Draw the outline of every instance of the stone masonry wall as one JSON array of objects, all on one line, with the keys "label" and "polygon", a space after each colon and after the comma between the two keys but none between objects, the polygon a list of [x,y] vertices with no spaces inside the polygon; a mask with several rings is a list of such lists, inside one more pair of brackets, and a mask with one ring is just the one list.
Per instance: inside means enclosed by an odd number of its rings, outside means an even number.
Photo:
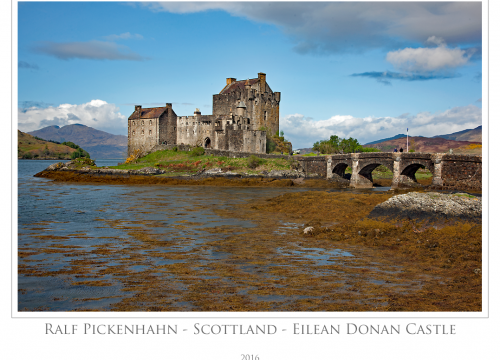
[{"label": "stone masonry wall", "polygon": [[172,108],[171,104],[167,104],[168,108],[166,112],[160,116],[159,126],[158,143],[161,144],[177,144],[177,116]]},{"label": "stone masonry wall", "polygon": [[482,190],[482,156],[456,155],[447,154],[442,156],[442,169],[441,171],[442,187],[450,187],[474,190]]},{"label": "stone masonry wall", "polygon": [[313,178],[327,178],[327,161],[325,156],[317,156],[313,157],[296,157],[299,163],[299,167],[306,173],[306,177]]},{"label": "stone masonry wall", "polygon": [[195,146],[203,146],[206,139],[209,138],[212,147],[216,144],[214,143],[215,137],[215,133],[213,121],[214,119],[214,115],[196,115],[194,116],[183,116],[177,117],[177,143],[180,144]]},{"label": "stone masonry wall", "polygon": [[139,150],[142,152],[149,152],[154,146],[158,144],[159,123],[159,119],[157,118],[155,119],[144,119],[128,120],[129,124],[128,129],[128,155],[130,156],[135,150]]}]

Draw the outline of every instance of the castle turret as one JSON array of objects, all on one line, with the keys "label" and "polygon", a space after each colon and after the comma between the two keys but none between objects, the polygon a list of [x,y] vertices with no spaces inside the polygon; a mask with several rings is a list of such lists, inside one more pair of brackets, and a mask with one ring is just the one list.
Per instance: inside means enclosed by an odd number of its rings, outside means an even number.
[{"label": "castle turret", "polygon": [[240,102],[237,107],[237,115],[240,116],[244,116],[244,113],[247,107],[246,106],[244,102],[245,101],[240,101]]}]

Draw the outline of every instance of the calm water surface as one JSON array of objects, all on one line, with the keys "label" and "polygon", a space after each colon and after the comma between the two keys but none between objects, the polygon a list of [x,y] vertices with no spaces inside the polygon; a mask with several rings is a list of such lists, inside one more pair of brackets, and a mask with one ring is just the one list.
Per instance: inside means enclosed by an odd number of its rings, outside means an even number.
[{"label": "calm water surface", "polygon": [[[304,191],[281,188],[188,187],[106,185],[56,182],[32,176],[57,161],[45,160],[18,160],[18,238],[20,274],[18,278],[19,298],[19,310],[39,310],[62,311],[78,309],[105,309],[114,302],[120,301],[121,297],[113,298],[122,288],[122,282],[109,273],[104,277],[110,286],[88,286],[75,283],[75,279],[82,278],[82,274],[68,274],[83,252],[85,259],[100,258],[97,254],[92,255],[92,249],[103,245],[124,246],[124,239],[132,241],[129,228],[135,226],[142,227],[146,223],[154,222],[153,233],[162,234],[166,243],[178,240],[182,251],[187,251],[204,243],[206,239],[226,236],[204,232],[205,227],[227,226],[254,227],[253,223],[235,219],[221,218],[213,213],[214,207],[220,209],[261,197],[270,197],[291,191]],[[131,270],[141,271],[165,264],[165,260],[149,258],[133,266]],[[93,266],[109,267],[119,265],[124,260],[117,256],[108,256],[107,261]],[[112,166],[124,160],[96,160],[97,166]],[[211,251],[214,259],[225,255]],[[189,227],[181,226],[189,221]],[[88,301],[88,297],[99,300]]]}]

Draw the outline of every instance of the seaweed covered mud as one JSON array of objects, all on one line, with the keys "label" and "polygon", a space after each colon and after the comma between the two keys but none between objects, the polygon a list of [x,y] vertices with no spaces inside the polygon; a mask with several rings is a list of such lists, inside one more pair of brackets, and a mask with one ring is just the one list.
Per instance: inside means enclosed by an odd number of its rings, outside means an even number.
[{"label": "seaweed covered mud", "polygon": [[[372,311],[481,311],[482,251],[481,198],[467,194],[443,194],[416,192],[396,195],[371,193],[309,191],[298,193],[291,193],[242,206],[246,211],[240,214],[259,223],[259,230],[242,239],[241,235],[221,245],[234,251],[244,252],[237,244],[244,243],[243,248],[261,248],[260,252],[267,254],[265,250],[277,246],[288,266],[279,268],[271,266],[278,278],[254,293],[276,295],[287,293],[315,295],[292,308],[296,310]],[[271,262],[258,260],[259,266],[269,267]],[[438,198],[433,207],[429,205],[429,198]],[[305,257],[309,260],[305,269],[302,262]],[[352,256],[341,256],[347,252]]]},{"label": "seaweed covered mud", "polygon": [[[110,186],[106,183],[79,184],[45,181],[38,183],[39,190],[27,194],[32,199],[20,213],[19,268],[19,310],[78,311],[481,311],[482,254],[481,197],[467,194],[437,194],[404,190],[389,192],[327,188],[311,190],[294,186],[269,187],[235,186],[144,186],[128,185]],[[419,200],[421,195],[438,197],[434,207],[420,206],[419,212],[403,212],[411,203],[424,205],[431,202]],[[273,183],[304,179],[266,180]],[[26,218],[37,215],[37,222]],[[227,179],[212,178],[213,183]],[[38,204],[46,205],[37,213]],[[157,176],[143,176],[149,179],[161,178]],[[52,173],[72,173],[68,171],[56,171]]]}]

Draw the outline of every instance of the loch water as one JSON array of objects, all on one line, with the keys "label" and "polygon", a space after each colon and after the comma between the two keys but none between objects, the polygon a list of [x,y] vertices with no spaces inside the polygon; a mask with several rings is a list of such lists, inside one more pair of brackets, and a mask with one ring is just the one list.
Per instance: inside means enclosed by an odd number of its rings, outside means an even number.
[{"label": "loch water", "polygon": [[[58,182],[32,176],[58,161],[52,160],[18,160],[18,230],[19,268],[33,269],[33,273],[20,271],[18,278],[18,311],[29,310],[69,311],[76,309],[94,309],[107,310],[109,305],[127,295],[120,292],[122,284],[110,274],[105,277],[111,286],[96,286],[76,285],[74,279],[85,278],[82,274],[57,274],[61,270],[70,268],[82,253],[82,249],[89,251],[82,256],[88,257],[92,248],[112,242],[119,244],[131,235],[119,227],[103,226],[103,220],[119,222],[123,225],[137,226],[144,221],[155,221],[154,232],[164,235],[165,241],[173,242],[178,238],[192,237],[193,242],[182,250],[202,244],[209,236],[213,241],[213,234],[204,233],[204,227],[229,226],[254,227],[253,222],[222,218],[214,214],[213,207],[223,208],[261,197],[272,197],[291,191],[304,191],[281,188],[186,186],[122,185],[90,184]],[[150,258],[144,264],[134,265],[133,271],[142,270],[166,263]],[[96,166],[112,166],[124,160],[96,160]],[[124,260],[118,257],[110,258],[98,266],[114,266]],[[190,223],[189,229],[174,227],[186,221]],[[65,245],[69,251],[47,251],[47,249],[64,249]],[[213,259],[223,255],[213,252]],[[90,254],[91,259],[100,256]],[[100,300],[85,300],[89,298]],[[158,199],[162,205],[158,206]]]}]

